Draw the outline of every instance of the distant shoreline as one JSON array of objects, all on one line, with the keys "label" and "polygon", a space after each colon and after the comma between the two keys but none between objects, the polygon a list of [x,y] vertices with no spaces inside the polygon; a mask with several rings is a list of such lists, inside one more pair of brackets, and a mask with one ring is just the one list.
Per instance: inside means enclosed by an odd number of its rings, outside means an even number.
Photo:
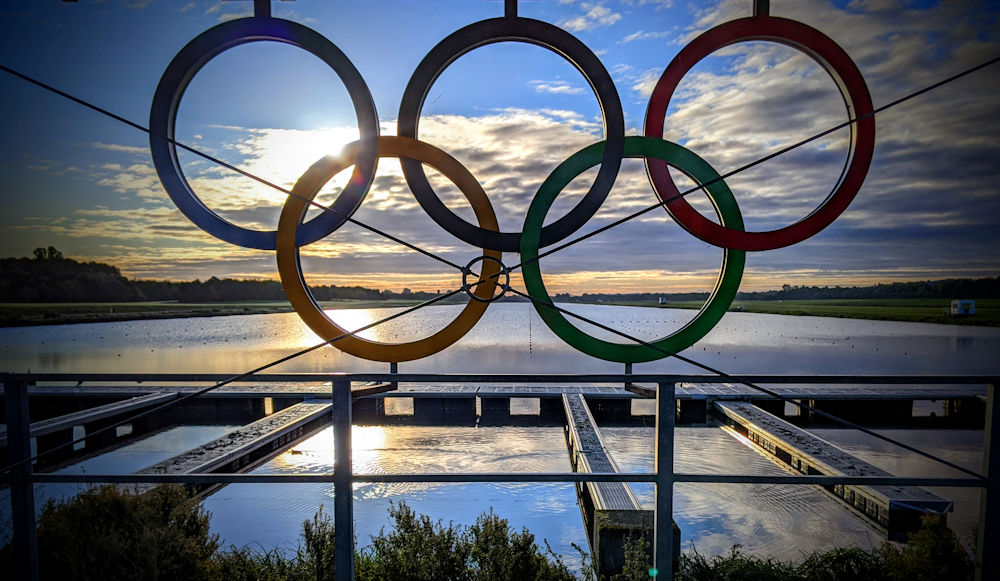
[{"label": "distant shoreline", "polygon": [[[15,327],[180,318],[289,313],[294,311],[286,301],[247,301],[214,303],[142,302],[98,303],[0,303],[0,327]],[[987,299],[977,302],[977,314],[967,317],[945,316],[944,310],[949,302],[942,299],[886,299],[882,300],[796,300],[774,301],[735,301],[729,311],[752,313],[810,316],[993,327],[1000,327],[1000,299]],[[344,299],[319,303],[326,309],[390,308],[411,306],[422,302],[417,300],[370,300]],[[614,302],[601,304],[658,308],[700,309],[704,303],[698,301],[669,301],[663,305],[653,302]]]},{"label": "distant shoreline", "polygon": [[[132,321],[142,320],[287,313],[293,312],[292,306],[287,301],[251,301],[246,302],[206,303],[146,302],[89,303],[0,303],[0,327],[14,327]],[[359,300],[344,300],[319,303],[325,308],[391,308],[416,304],[420,301],[394,300],[377,301]]]}]

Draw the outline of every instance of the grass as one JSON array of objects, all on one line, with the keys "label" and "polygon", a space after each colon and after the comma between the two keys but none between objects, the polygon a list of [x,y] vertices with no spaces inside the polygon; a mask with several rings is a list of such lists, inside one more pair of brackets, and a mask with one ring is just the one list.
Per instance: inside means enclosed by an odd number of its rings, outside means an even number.
[{"label": "grass", "polygon": [[[246,301],[241,302],[186,303],[170,302],[73,303],[0,303],[0,326],[23,326],[104,322],[152,319],[283,313],[294,312],[288,301]],[[342,299],[320,302],[324,308],[337,309],[388,308],[410,306],[420,302],[415,300],[387,300],[383,301]]]},{"label": "grass", "polygon": [[[984,299],[976,301],[976,314],[968,317],[954,317],[943,314],[951,305],[950,299],[887,299],[879,300],[857,299],[837,300],[742,300],[735,300],[730,310],[738,310],[739,305],[743,307],[743,312],[804,316],[816,316],[879,320],[986,326],[1000,326],[1000,299]],[[633,306],[691,309],[701,309],[704,303],[699,301],[684,301],[668,302],[662,306],[651,301],[643,303],[627,303]]]}]

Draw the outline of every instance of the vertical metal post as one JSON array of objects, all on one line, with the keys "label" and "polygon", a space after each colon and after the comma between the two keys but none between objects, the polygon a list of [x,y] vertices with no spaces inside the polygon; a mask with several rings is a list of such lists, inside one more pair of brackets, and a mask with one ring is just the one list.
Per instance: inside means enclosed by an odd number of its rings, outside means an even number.
[{"label": "vertical metal post", "polygon": [[981,493],[976,560],[976,581],[986,581],[1000,579],[1000,558],[997,554],[997,547],[1000,547],[1000,485],[995,484],[1000,477],[1000,442],[995,440],[1000,429],[1000,398],[995,385],[988,385],[984,438],[983,474],[992,481],[987,482]]},{"label": "vertical metal post", "polygon": [[[390,374],[395,377],[398,373],[398,362],[390,362]],[[398,390],[398,382],[392,380],[391,385],[393,390]]]},{"label": "vertical metal post", "polygon": [[31,462],[26,462],[30,457],[30,432],[27,385],[25,381],[5,381],[4,386],[9,464],[25,463],[10,470],[10,501],[12,506],[13,550],[16,571],[15,578],[33,581],[39,580],[38,550],[36,531],[34,494]]},{"label": "vertical metal post", "polygon": [[354,575],[353,494],[352,485],[351,430],[352,426],[351,399],[351,384],[349,380],[335,380],[333,384],[332,400],[335,447],[334,478],[334,514],[335,536],[335,580],[340,581],[353,581]]},{"label": "vertical metal post", "polygon": [[271,0],[254,0],[254,16],[258,18],[271,18]]},{"label": "vertical metal post", "polygon": [[675,406],[675,384],[671,382],[658,384],[657,395],[655,458],[655,496],[654,519],[654,557],[653,566],[658,572],[657,579],[672,580],[673,566],[673,524],[672,515],[673,493],[673,446]]},{"label": "vertical metal post", "polygon": [[517,18],[518,0],[505,0],[505,18]]}]

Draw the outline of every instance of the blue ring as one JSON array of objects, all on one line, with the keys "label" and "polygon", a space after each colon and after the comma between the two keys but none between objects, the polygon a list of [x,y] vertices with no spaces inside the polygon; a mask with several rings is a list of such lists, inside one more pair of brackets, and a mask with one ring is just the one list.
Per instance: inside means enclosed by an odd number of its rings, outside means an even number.
[{"label": "blue ring", "polygon": [[311,29],[287,20],[268,18],[244,18],[220,24],[197,36],[178,53],[166,69],[156,89],[150,115],[150,147],[154,165],[165,190],[182,213],[198,227],[219,239],[242,247],[266,250],[276,250],[276,231],[260,231],[240,227],[222,218],[202,202],[190,187],[181,168],[174,143],[177,111],[184,92],[196,73],[215,56],[235,46],[257,41],[275,41],[289,44],[310,52],[333,69],[345,85],[357,115],[362,143],[350,182],[330,208],[304,224],[297,232],[296,245],[301,246],[320,240],[344,224],[361,204],[371,185],[377,166],[376,143],[379,133],[378,117],[370,91],[361,75],[344,53],[326,38]]}]

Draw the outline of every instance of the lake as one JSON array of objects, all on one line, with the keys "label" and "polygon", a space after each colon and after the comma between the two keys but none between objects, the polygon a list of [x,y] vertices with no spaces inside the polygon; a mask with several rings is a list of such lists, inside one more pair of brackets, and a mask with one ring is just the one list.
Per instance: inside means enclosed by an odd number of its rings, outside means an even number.
[{"label": "lake", "polygon": [[[947,374],[996,374],[1000,329],[996,328],[759,314],[732,312],[684,355],[730,373],[790,374],[794,373]],[[240,373],[321,342],[293,313],[9,328],[0,329],[0,370],[14,372],[120,372],[149,373],[189,372]],[[622,365],[593,359],[574,350],[549,331],[528,303],[493,303],[470,333],[446,350],[425,359],[400,364],[400,372],[531,373],[620,373]],[[572,304],[564,308],[647,341],[676,330],[692,318],[696,311]],[[461,306],[432,306],[361,333],[368,338],[395,343],[427,336],[453,320]],[[388,365],[359,359],[332,348],[321,349],[273,368],[279,372],[388,371]],[[330,311],[345,328],[355,329],[403,309],[361,309]],[[634,365],[635,373],[703,373],[696,367],[671,359]],[[594,328],[594,334],[607,340],[612,335]]]},{"label": "lake", "polygon": [[[730,373],[791,374],[996,374],[1000,329],[942,325],[754,314],[733,312],[684,355]],[[293,313],[0,329],[0,370],[16,372],[191,372],[240,373],[319,342]],[[804,486],[676,485],[674,516],[682,530],[684,546],[714,556],[739,543],[749,550],[791,559],[813,549],[850,545],[870,546],[882,541],[871,528],[816,489]],[[354,465],[357,472],[530,471],[570,471],[561,428],[477,427],[355,426]],[[564,484],[516,484],[360,483],[355,485],[357,536],[361,546],[387,522],[388,503],[404,500],[417,511],[467,525],[490,506],[517,527],[524,526],[576,564],[574,545],[587,546],[573,488]],[[454,346],[432,357],[399,365],[402,372],[545,373],[621,372],[621,365],[592,359],[565,345],[547,329],[528,304],[492,304],[479,324]],[[332,511],[332,484],[247,484],[226,486],[204,503],[213,515],[213,528],[227,544],[294,545],[301,523],[322,505]],[[689,472],[783,474],[778,467],[719,428],[677,428],[675,470]],[[183,425],[65,470],[128,472],[215,437],[229,428]],[[573,311],[645,340],[656,338],[688,322],[695,311],[566,304]],[[897,475],[955,476],[953,472],[856,432],[824,428],[818,435]],[[957,430],[886,430],[887,434],[976,470],[982,462],[982,431]],[[324,430],[258,468],[257,472],[320,472],[332,470],[332,431]],[[430,307],[364,333],[366,337],[386,341],[414,340],[448,324],[461,306]],[[601,430],[623,471],[652,469],[652,430],[648,428],[605,428]],[[329,347],[271,369],[277,372],[388,371],[385,364],[360,360]],[[967,539],[978,514],[978,489],[934,490],[957,505],[949,523]],[[333,314],[345,327],[356,328],[401,309],[340,310]],[[692,365],[668,359],[634,366],[636,373],[702,373]],[[635,485],[642,502],[651,503],[652,487]],[[62,496],[73,489],[49,487],[42,496]]]}]

